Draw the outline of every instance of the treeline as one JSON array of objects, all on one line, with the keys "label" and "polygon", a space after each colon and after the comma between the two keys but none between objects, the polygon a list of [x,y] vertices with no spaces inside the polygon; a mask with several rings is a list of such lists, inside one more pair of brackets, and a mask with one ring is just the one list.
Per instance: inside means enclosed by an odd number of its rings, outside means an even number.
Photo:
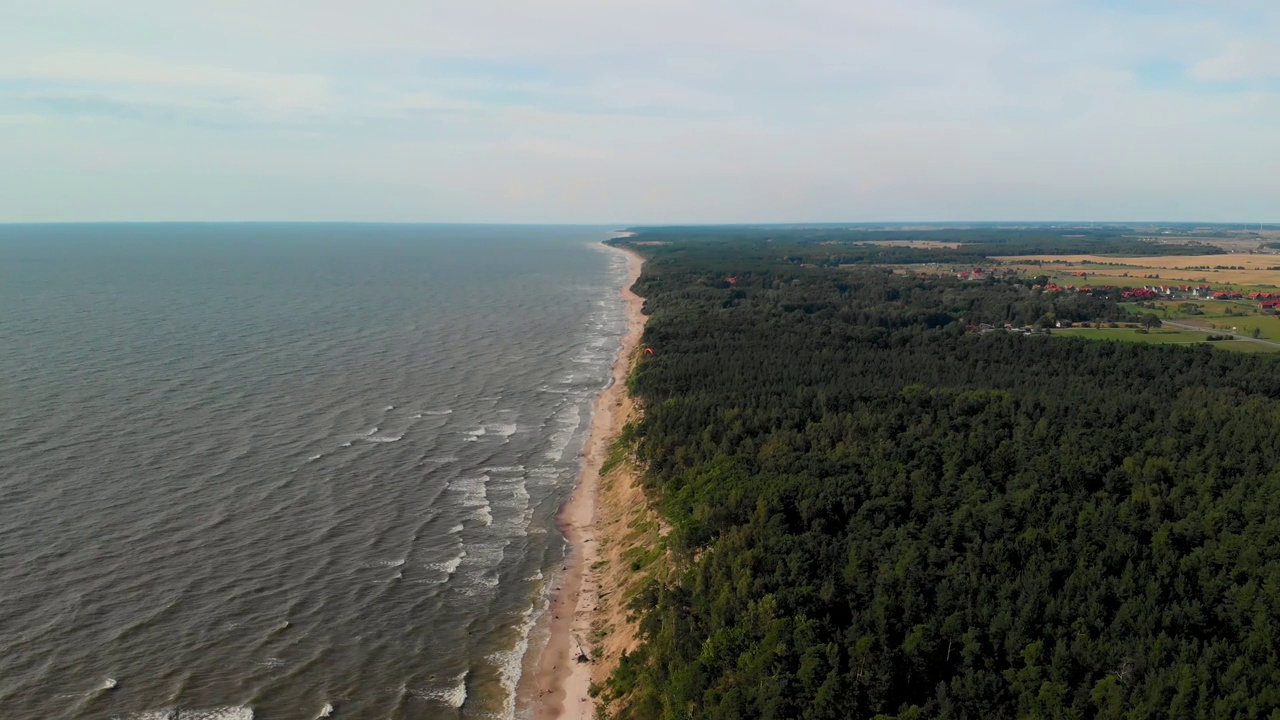
[{"label": "treeline", "polygon": [[628,382],[645,412],[631,436],[649,488],[672,528],[667,540],[681,570],[672,584],[652,584],[635,599],[644,641],[600,690],[625,720],[765,718],[1057,718],[1280,717],[1280,367],[1270,358],[1197,347],[1164,347],[966,330],[973,323],[1030,322],[1048,314],[1086,321],[1124,316],[1109,300],[1040,294],[1012,282],[965,283],[896,276],[877,269],[802,267],[773,255],[764,239],[708,242],[671,233],[668,244],[635,246],[650,258],[637,286],[650,316],[643,340],[655,353],[640,360]]},{"label": "treeline", "polygon": [[[1216,246],[1196,242],[1178,243],[1154,243],[1131,236],[1132,228],[1112,226],[1096,229],[1079,228],[1059,229],[1040,227],[1009,229],[984,227],[976,228],[908,230],[853,227],[818,227],[802,228],[735,226],[706,226],[702,227],[634,228],[633,242],[664,242],[676,240],[692,249],[742,247],[749,243],[762,244],[753,252],[767,252],[773,257],[790,257],[792,261],[823,265],[858,264],[959,263],[982,265],[989,257],[1041,254],[1065,255],[1086,254],[1121,257],[1224,254],[1224,250]],[[909,247],[872,244],[883,241],[921,241],[954,245],[958,247]]]}]

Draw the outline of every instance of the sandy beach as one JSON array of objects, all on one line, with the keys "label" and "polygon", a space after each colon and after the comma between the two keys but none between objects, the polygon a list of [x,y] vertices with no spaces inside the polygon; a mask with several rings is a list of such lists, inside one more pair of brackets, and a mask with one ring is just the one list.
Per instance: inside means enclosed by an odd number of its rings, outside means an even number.
[{"label": "sandy beach", "polygon": [[559,576],[546,616],[549,623],[547,643],[539,657],[531,658],[521,683],[523,704],[535,720],[582,720],[596,717],[594,703],[588,694],[595,666],[592,662],[579,662],[579,656],[593,657],[592,632],[600,596],[599,578],[589,571],[600,557],[598,527],[600,516],[601,467],[608,455],[610,446],[631,415],[631,403],[625,389],[625,380],[644,327],[643,300],[629,290],[641,273],[642,259],[633,252],[612,248],[616,252],[625,252],[629,260],[629,275],[621,291],[627,307],[627,330],[621,341],[621,348],[612,370],[612,383],[596,398],[591,425],[583,449],[583,466],[575,490],[560,512],[559,523],[571,549]]}]

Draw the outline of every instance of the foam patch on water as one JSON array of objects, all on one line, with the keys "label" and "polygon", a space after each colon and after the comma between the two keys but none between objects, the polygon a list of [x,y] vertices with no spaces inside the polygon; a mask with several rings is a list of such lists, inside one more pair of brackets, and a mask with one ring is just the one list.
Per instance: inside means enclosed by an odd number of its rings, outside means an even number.
[{"label": "foam patch on water", "polygon": [[488,433],[504,438],[508,438],[517,432],[518,426],[514,423],[493,423],[485,425],[482,430]]},{"label": "foam patch on water", "polygon": [[554,420],[557,430],[551,434],[549,439],[551,446],[544,456],[549,460],[561,461],[565,452],[581,422],[581,414],[577,404],[571,404],[556,413]]},{"label": "foam patch on water", "polygon": [[117,716],[116,720],[253,720],[255,714],[251,708],[240,706],[200,709],[172,709],[148,711],[124,716]]},{"label": "foam patch on water", "polygon": [[366,437],[366,441],[374,443],[389,443],[396,442],[402,439],[404,435],[402,432],[401,434],[396,435],[370,436]]},{"label": "foam patch on water", "polygon": [[512,466],[499,466],[487,467],[482,470],[486,473],[521,473],[525,472],[525,466],[521,465],[514,465]]},{"label": "foam patch on water", "polygon": [[450,577],[456,572],[463,560],[468,555],[464,549],[458,556],[444,562],[427,564],[423,567],[443,572]]},{"label": "foam patch on water", "polygon": [[504,717],[510,720],[514,720],[516,690],[522,675],[524,659],[529,647],[529,636],[538,618],[543,613],[531,604],[522,615],[522,619],[517,629],[517,639],[515,645],[508,650],[495,653],[487,659],[498,667],[499,675],[499,682],[506,692],[504,700]]},{"label": "foam patch on water", "polygon": [[414,690],[410,693],[422,699],[435,700],[456,709],[462,707],[467,697],[465,679],[466,681],[466,672],[456,677],[450,687],[444,689]]},{"label": "foam patch on water", "polygon": [[420,414],[427,416],[442,416],[452,414],[454,410],[445,408],[447,409],[433,410],[428,410]]},{"label": "foam patch on water", "polygon": [[485,526],[490,526],[493,521],[489,501],[487,495],[487,484],[490,479],[486,474],[476,478],[460,478],[450,481],[449,487],[459,492],[463,495],[460,505],[464,507],[475,509],[475,514]]}]

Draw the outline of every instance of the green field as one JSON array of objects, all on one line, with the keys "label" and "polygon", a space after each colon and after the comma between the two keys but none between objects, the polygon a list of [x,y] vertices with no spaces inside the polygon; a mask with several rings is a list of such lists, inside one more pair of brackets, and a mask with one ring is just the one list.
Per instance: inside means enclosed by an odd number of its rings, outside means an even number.
[{"label": "green field", "polygon": [[1203,327],[1211,331],[1224,331],[1239,335],[1252,336],[1253,330],[1258,330],[1258,338],[1275,341],[1280,341],[1280,317],[1272,316],[1256,315],[1258,316],[1232,316],[1191,318],[1179,321]]},{"label": "green field", "polygon": [[[1129,327],[1119,328],[1075,328],[1055,330],[1053,334],[1063,337],[1080,337],[1098,340],[1109,340],[1155,344],[1191,344],[1207,342],[1207,334],[1198,332],[1167,327],[1150,330],[1146,333],[1140,332],[1140,328]],[[1279,348],[1242,340],[1212,342],[1213,346],[1228,350],[1250,352],[1272,352],[1280,350]]]},{"label": "green field", "polygon": [[[1153,303],[1155,309],[1141,306],[1137,303],[1121,303],[1123,307],[1131,312],[1140,314],[1153,313],[1162,319],[1197,325],[1209,332],[1226,332],[1249,337],[1256,327],[1261,339],[1280,342],[1280,316],[1262,314],[1256,303],[1249,301],[1230,301],[1196,300],[1190,301],[1161,301]],[[1181,308],[1188,302],[1195,304],[1200,310],[1200,314],[1186,314]]]},{"label": "green field", "polygon": [[1075,337],[1084,337],[1092,339],[1103,339],[1160,344],[1192,343],[1205,341],[1206,335],[1202,333],[1169,328],[1154,329],[1144,334],[1139,332],[1139,328],[1122,327],[1120,328],[1077,328],[1063,329],[1052,331],[1055,335]]}]

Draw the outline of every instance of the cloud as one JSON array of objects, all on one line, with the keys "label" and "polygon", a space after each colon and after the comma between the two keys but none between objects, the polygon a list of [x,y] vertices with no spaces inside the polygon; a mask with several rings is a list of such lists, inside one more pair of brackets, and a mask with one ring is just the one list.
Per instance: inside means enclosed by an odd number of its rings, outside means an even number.
[{"label": "cloud", "polygon": [[[160,212],[145,199],[164,196],[169,219],[296,219],[663,221],[1155,216],[1160,209],[1207,218],[1272,213],[1280,146],[1268,119],[1280,112],[1280,100],[1268,78],[1280,77],[1280,55],[1270,44],[1280,13],[1262,0],[1080,2],[1076,0],[557,0],[308,0],[117,0],[10,0],[0,42],[0,165],[32,171],[0,177],[0,222],[50,208],[79,217],[153,218]],[[131,172],[137,193],[106,192],[116,178]]]},{"label": "cloud", "polygon": [[171,96],[187,98],[200,94],[229,103],[246,104],[274,110],[290,110],[321,107],[332,98],[328,78],[315,74],[282,74],[237,70],[214,66],[187,64],[161,58],[141,56],[118,52],[79,51],[74,51],[0,59],[0,80],[18,81],[56,87],[160,90]]},{"label": "cloud", "polygon": [[1207,82],[1228,82],[1272,78],[1280,78],[1280,47],[1273,42],[1243,42],[1237,41],[1229,44],[1221,54],[1195,64],[1190,71],[1191,78]]}]

